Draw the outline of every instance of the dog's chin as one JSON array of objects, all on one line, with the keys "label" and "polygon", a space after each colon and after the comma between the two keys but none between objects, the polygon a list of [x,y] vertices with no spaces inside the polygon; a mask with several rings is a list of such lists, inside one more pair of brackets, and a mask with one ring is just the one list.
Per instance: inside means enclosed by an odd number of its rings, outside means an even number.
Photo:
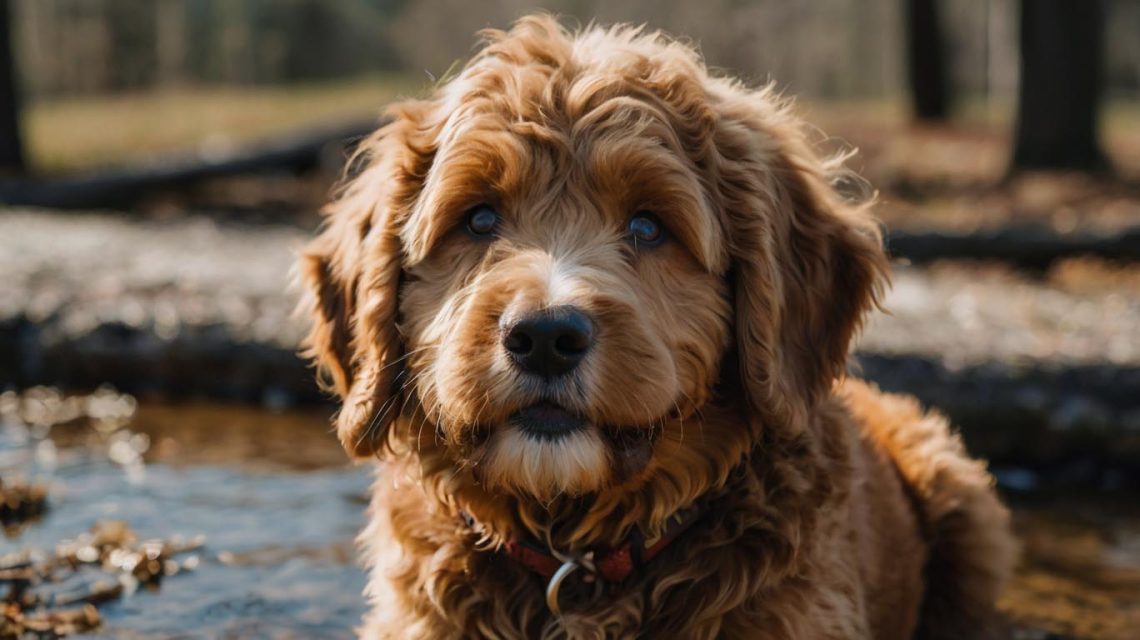
[{"label": "dog's chin", "polygon": [[526,495],[541,500],[549,500],[560,495],[579,495],[600,490],[612,481],[613,467],[611,448],[599,428],[585,419],[548,404],[541,404],[523,409],[511,416],[507,423],[494,430],[487,442],[481,466],[481,479],[488,488]]}]

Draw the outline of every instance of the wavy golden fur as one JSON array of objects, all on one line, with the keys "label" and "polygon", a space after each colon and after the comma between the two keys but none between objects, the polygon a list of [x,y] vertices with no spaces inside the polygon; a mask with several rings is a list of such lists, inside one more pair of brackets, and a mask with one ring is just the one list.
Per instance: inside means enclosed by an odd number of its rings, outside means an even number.
[{"label": "wavy golden fur", "polygon": [[[308,312],[314,320],[306,348],[343,402],[336,429],[350,455],[381,459],[367,528],[359,538],[372,572],[367,594],[374,606],[361,633],[368,638],[907,638],[977,638],[992,622],[993,605],[1013,555],[1008,522],[983,465],[970,460],[941,417],[843,376],[849,344],[887,277],[878,228],[865,208],[842,201],[830,183],[841,167],[816,156],[792,110],[767,88],[756,90],[710,73],[690,46],[634,27],[590,28],[571,34],[548,16],[522,18],[509,32],[487,31],[482,51],[428,99],[393,105],[388,123],[360,145],[359,170],[327,210],[327,225],[300,258]],[[653,539],[678,510],[700,501],[704,516],[643,569],[596,599],[583,597],[554,617],[543,602],[544,581],[499,550],[506,541],[533,537],[569,554],[618,545],[635,529]],[[595,344],[572,374],[539,381],[513,367],[500,344],[503,322],[537,310],[567,304],[583,310],[596,328]],[[532,439],[513,426],[510,415],[540,400],[556,403],[590,425],[561,439]],[[638,211],[652,211],[668,232],[660,246],[640,246],[627,238],[627,220]],[[502,218],[494,238],[476,238],[464,230],[464,217],[477,205],[490,205]]]}]

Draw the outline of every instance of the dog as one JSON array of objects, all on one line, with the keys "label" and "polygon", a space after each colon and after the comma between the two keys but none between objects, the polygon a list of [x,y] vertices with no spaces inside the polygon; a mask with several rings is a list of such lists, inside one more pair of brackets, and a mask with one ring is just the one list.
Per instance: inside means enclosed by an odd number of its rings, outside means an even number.
[{"label": "dog", "polygon": [[550,16],[524,17],[508,31],[486,30],[481,51],[428,98],[391,106],[386,124],[359,144],[350,177],[327,209],[324,227],[298,258],[304,313],[313,319],[304,349],[341,402],[335,431],[352,458],[379,460],[367,525],[359,539],[371,575],[366,592],[372,608],[359,632],[366,638],[979,638],[996,628],[995,604],[1015,554],[1007,516],[983,463],[971,460],[944,418],[846,375],[849,344],[888,280],[888,263],[868,204],[851,203],[834,188],[843,163],[818,156],[791,107],[769,87],[754,89],[709,71],[692,46],[630,25],[569,31]]}]

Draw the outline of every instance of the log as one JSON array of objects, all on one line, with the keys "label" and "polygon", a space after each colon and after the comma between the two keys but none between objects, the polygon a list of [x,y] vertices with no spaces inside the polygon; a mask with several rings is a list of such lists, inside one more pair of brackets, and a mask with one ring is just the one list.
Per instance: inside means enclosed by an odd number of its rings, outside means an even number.
[{"label": "log", "polygon": [[1140,225],[1109,233],[1083,233],[1059,234],[1047,228],[1036,226],[1015,226],[991,230],[966,233],[888,231],[887,248],[892,257],[905,259],[918,265],[942,259],[997,260],[1028,269],[1044,269],[1060,259],[1087,256],[1117,261],[1140,261]]},{"label": "log", "polygon": [[203,153],[178,155],[139,166],[93,172],[85,175],[48,178],[0,178],[0,204],[11,206],[27,206],[60,209],[112,209],[129,208],[155,192],[186,187],[206,180],[233,175],[288,171],[299,172],[318,167],[333,149],[342,152],[379,125],[374,119],[295,133],[223,154]]}]

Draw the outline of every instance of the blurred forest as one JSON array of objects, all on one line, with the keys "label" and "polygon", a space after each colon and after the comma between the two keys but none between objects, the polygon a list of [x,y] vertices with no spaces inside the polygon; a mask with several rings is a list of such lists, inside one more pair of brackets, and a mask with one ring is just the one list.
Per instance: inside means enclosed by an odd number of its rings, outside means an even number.
[{"label": "blurred forest", "polygon": [[[382,107],[402,96],[419,94],[471,55],[483,27],[505,28],[521,15],[540,9],[558,13],[569,24],[632,22],[663,29],[697,45],[710,65],[755,85],[771,81],[802,102],[807,119],[832,136],[824,146],[860,149],[852,167],[889,196],[879,214],[893,227],[921,204],[922,217],[958,226],[1022,218],[1034,223],[1081,210],[1081,225],[1131,226],[1140,200],[1140,2],[1133,0],[819,0],[810,3],[775,0],[628,0],[620,2],[593,0],[337,0],[5,0],[10,64],[1,64],[0,95],[11,88],[13,99],[0,97],[0,175],[40,177],[122,167],[125,173],[91,182],[38,186],[24,182],[0,183],[0,202],[55,207],[136,205],[144,193],[237,173],[321,170],[321,179],[270,186],[270,203],[312,210],[323,200],[340,166],[336,145],[371,130]],[[1028,169],[1070,169],[1113,181],[1036,182],[1023,190],[1003,179]],[[266,199],[241,195],[235,198],[259,208]],[[998,198],[977,211],[978,196]]]},{"label": "blurred forest", "polygon": [[[218,156],[250,142],[329,123],[362,123],[399,96],[418,93],[467,59],[477,45],[479,28],[508,26],[520,15],[540,9],[560,14],[568,24],[630,22],[666,30],[698,45],[709,64],[757,85],[769,81],[818,109],[809,116],[826,131],[859,148],[881,146],[882,132],[860,140],[863,122],[948,122],[1006,132],[998,143],[1009,151],[998,164],[1022,168],[1123,169],[1126,176],[1140,171],[1119,159],[1132,156],[1134,132],[1140,132],[1140,1],[990,0],[824,0],[809,3],[768,0],[649,1],[553,0],[418,0],[4,0],[8,38],[0,81],[0,173],[38,175],[132,164],[175,153]],[[58,198],[40,199],[4,192],[4,202],[54,205]],[[840,105],[843,111],[835,128],[827,109]]]},{"label": "blurred forest", "polygon": [[[795,94],[821,99],[892,96],[905,90],[902,23],[905,3],[894,0],[817,0],[811,3],[776,0],[634,0],[620,3],[600,0],[497,0],[481,2],[454,0],[14,0],[12,17],[16,56],[26,97],[33,100],[193,84],[264,84],[344,78],[367,73],[396,72],[438,77],[473,51],[475,30],[490,26],[504,27],[525,11],[543,8],[582,21],[645,23],[682,35],[698,43],[709,62],[760,83],[772,77]],[[1017,82],[1017,2],[1013,0],[942,0],[939,5],[954,88],[962,95],[1013,99]],[[1110,97],[1140,95],[1140,4],[1134,0],[1107,0],[1105,70]]]}]

